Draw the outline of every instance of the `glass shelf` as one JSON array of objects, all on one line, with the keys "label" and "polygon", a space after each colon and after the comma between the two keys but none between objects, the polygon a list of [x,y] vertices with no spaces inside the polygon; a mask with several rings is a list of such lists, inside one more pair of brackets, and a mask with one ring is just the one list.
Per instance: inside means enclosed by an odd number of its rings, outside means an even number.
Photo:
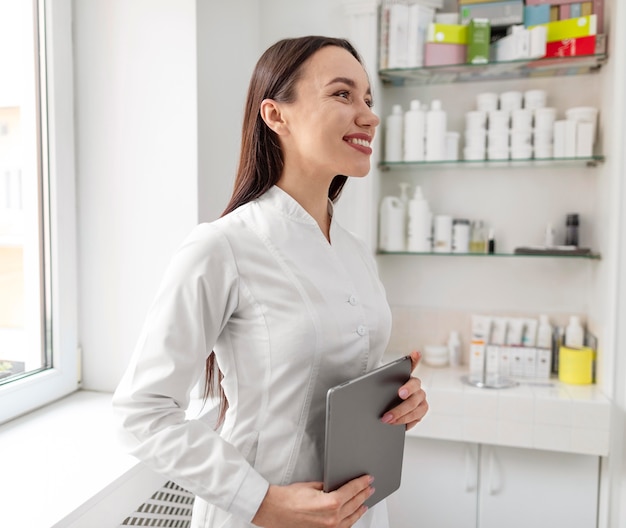
[{"label": "glass shelf", "polygon": [[545,58],[533,60],[521,60],[501,62],[492,62],[485,64],[465,64],[434,66],[415,68],[384,69],[379,71],[379,77],[383,82],[401,86],[406,83],[422,85],[433,84],[442,84],[523,78],[548,77],[567,75],[578,75],[597,72],[607,60],[607,53],[600,54],[566,57]]},{"label": "glass shelf", "polygon": [[394,162],[379,162],[379,168],[384,171],[395,170],[402,170],[420,168],[428,169],[441,168],[456,168],[465,167],[476,168],[507,167],[531,167],[535,168],[543,166],[550,167],[569,167],[580,165],[594,168],[605,161],[605,156],[599,156],[572,158],[522,159],[496,160],[464,160],[448,161]]},{"label": "glass shelf", "polygon": [[391,252],[378,250],[377,254],[382,256],[387,255],[423,256],[430,257],[469,257],[492,258],[508,258],[512,257],[519,258],[546,258],[596,260],[600,260],[601,256],[597,253],[581,254],[553,253],[531,254],[505,253],[496,253],[492,254],[482,253],[445,253],[423,252],[413,252],[403,251]]}]

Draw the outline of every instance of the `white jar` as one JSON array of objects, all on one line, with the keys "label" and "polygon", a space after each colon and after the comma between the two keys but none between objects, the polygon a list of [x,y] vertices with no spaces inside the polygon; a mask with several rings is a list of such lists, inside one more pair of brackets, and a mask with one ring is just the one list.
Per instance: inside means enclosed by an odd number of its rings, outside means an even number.
[{"label": "white jar", "polygon": [[544,90],[529,90],[524,93],[524,108],[533,109],[533,110],[547,106],[547,92]]},{"label": "white jar", "polygon": [[500,109],[511,112],[518,109],[521,109],[523,105],[523,93],[519,91],[508,91],[500,94]]},{"label": "white jar", "polygon": [[480,130],[486,128],[486,124],[487,114],[485,111],[476,110],[467,112],[465,116],[466,118],[466,131]]},{"label": "white jar", "polygon": [[489,112],[498,109],[498,93],[486,92],[477,95],[476,100],[477,106],[477,110],[485,112]]},{"label": "white jar", "polygon": [[489,112],[488,117],[488,127],[490,131],[501,131],[509,129],[510,121],[510,112],[503,110],[495,110]]}]

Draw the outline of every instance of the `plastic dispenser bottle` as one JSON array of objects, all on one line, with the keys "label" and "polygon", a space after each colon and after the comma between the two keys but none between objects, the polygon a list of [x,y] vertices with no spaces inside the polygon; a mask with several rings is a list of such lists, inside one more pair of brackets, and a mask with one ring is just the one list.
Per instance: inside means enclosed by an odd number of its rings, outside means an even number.
[{"label": "plastic dispenser bottle", "polygon": [[401,199],[395,196],[386,196],[381,200],[379,231],[379,248],[381,251],[394,252],[401,252],[406,250],[406,212],[405,205]]},{"label": "plastic dispenser bottle", "polygon": [[393,105],[391,114],[386,118],[385,137],[385,161],[390,162],[403,162],[403,135],[404,119],[402,106],[397,104]]},{"label": "plastic dispenser bottle", "polygon": [[424,197],[420,186],[416,186],[414,197],[409,201],[408,208],[407,247],[408,252],[430,252],[432,247],[431,243],[432,217],[428,203]]},{"label": "plastic dispenser bottle", "polygon": [[552,348],[553,333],[553,329],[550,323],[547,315],[543,314],[539,318],[539,322],[537,331],[537,335],[536,344],[537,348],[543,348],[548,349]]},{"label": "plastic dispenser bottle", "polygon": [[584,343],[584,331],[578,316],[571,316],[570,320],[565,332],[565,345],[569,348],[582,348]]},{"label": "plastic dispenser bottle", "polygon": [[449,338],[447,343],[449,359],[449,364],[453,367],[457,367],[461,365],[461,345],[459,336],[458,331],[453,331],[450,332]]},{"label": "plastic dispenser bottle", "polygon": [[426,117],[425,113],[422,109],[419,100],[412,100],[410,104],[410,109],[405,113],[404,120],[404,162],[411,162],[424,161],[425,157],[425,135]]},{"label": "plastic dispenser bottle", "polygon": [[445,160],[446,156],[446,143],[447,117],[446,112],[442,109],[441,100],[432,100],[430,109],[426,114],[426,161],[438,161]]}]

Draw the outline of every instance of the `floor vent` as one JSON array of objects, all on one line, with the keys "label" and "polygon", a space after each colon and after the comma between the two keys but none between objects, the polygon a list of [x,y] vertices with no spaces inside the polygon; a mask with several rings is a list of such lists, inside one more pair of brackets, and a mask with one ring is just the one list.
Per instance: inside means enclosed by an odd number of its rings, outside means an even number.
[{"label": "floor vent", "polygon": [[165,484],[134,512],[121,523],[120,528],[128,526],[138,526],[168,528],[189,528],[191,524],[191,518],[194,499],[194,495],[170,481]]}]

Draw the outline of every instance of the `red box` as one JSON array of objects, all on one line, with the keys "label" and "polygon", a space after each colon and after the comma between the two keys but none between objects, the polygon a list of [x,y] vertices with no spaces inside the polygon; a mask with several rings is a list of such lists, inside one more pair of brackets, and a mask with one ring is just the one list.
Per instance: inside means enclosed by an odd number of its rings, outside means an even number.
[{"label": "red box", "polygon": [[562,40],[560,41],[548,42],[546,46],[546,53],[545,57],[562,57],[586,55],[591,55],[595,53],[596,43],[596,36],[594,35],[589,36]]}]

